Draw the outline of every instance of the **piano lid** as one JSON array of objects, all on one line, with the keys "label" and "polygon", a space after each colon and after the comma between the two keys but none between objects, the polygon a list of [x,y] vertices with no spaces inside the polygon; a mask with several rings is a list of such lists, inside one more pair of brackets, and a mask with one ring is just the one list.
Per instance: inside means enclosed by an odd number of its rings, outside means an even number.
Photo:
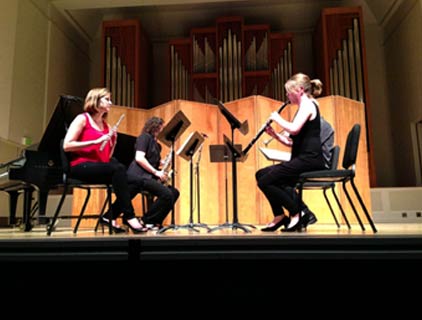
[{"label": "piano lid", "polygon": [[65,95],[61,95],[59,100],[54,111],[46,129],[38,146],[38,151],[52,151],[58,153],[60,146],[60,140],[63,139],[70,124],[77,115],[83,112],[84,100],[80,97]]}]

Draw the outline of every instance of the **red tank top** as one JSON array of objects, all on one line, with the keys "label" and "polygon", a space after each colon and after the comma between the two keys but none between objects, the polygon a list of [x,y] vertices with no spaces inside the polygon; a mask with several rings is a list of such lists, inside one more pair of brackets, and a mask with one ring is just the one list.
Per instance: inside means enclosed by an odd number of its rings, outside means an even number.
[{"label": "red tank top", "polygon": [[[97,144],[85,147],[76,151],[71,152],[71,160],[70,162],[71,166],[75,166],[81,163],[86,162],[109,162],[110,159],[111,147],[110,143],[107,143],[103,151],[99,151],[101,144]],[[86,141],[95,140],[109,132],[109,128],[106,122],[103,120],[104,130],[101,131],[94,128],[91,124],[90,120],[90,116],[86,113],[84,113],[86,124],[81,133],[77,141]],[[113,136],[112,140],[114,145],[115,139]]]}]

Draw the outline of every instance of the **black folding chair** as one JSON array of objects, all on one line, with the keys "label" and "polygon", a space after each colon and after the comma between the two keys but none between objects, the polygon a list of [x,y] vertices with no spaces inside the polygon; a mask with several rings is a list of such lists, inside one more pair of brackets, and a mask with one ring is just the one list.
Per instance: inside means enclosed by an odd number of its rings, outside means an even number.
[{"label": "black folding chair", "polygon": [[[331,190],[334,197],[344,219],[349,229],[351,228],[350,224],[347,218],[335,191],[335,182],[315,181],[304,182],[302,189],[305,190],[322,190],[325,199],[331,213],[336,224],[339,229],[340,225],[337,218],[332,206],[327,195],[327,190]],[[330,167],[326,170],[337,170],[340,152],[340,147],[337,145],[332,148],[331,152],[330,163]]]},{"label": "black folding chair", "polygon": [[[89,183],[78,179],[72,178],[70,174],[70,162],[67,154],[63,148],[63,139],[60,142],[60,151],[61,159],[63,170],[63,191],[60,200],[50,224],[48,225],[47,230],[47,235],[51,235],[51,234],[55,228],[56,222],[69,189],[74,188],[78,188],[85,189],[87,193],[85,199],[78,217],[78,219],[73,231],[76,234],[90,197],[91,193],[91,189],[106,189],[107,193],[106,201],[111,211],[112,197],[112,187],[111,183],[107,184],[102,183],[98,184]],[[110,218],[109,229],[109,233],[112,234],[113,230],[112,224],[112,220]],[[104,213],[105,207],[104,207],[99,217]]]},{"label": "black folding chair", "polygon": [[[297,188],[299,197],[299,203],[301,203],[303,190],[306,183],[312,183],[316,182],[321,183],[336,183],[341,182],[343,189],[359,224],[363,232],[365,229],[348,191],[346,187],[347,182],[351,182],[350,183],[357,199],[374,233],[377,232],[375,225],[359,193],[354,181],[357,155],[361,128],[359,124],[355,124],[349,132],[347,137],[342,164],[343,169],[327,170],[313,171],[304,173],[300,175],[296,188]],[[336,199],[338,201],[337,196]],[[344,214],[343,209],[342,212]]]}]

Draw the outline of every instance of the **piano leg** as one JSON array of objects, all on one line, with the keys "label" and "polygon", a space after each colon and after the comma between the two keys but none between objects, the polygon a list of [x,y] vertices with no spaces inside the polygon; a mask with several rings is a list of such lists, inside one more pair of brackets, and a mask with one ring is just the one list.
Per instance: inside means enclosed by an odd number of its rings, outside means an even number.
[{"label": "piano leg", "polygon": [[44,225],[48,225],[49,223],[49,219],[46,215],[47,198],[48,198],[49,191],[41,191],[40,189],[39,193],[38,204],[38,212],[39,214],[38,219],[38,223]]},{"label": "piano leg", "polygon": [[9,197],[9,225],[15,225],[16,223],[16,214],[17,202],[19,194],[20,194],[18,190],[14,190],[12,191],[8,191]]},{"label": "piano leg", "polygon": [[31,216],[31,212],[32,194],[34,189],[32,187],[28,187],[24,189],[24,205],[23,220],[25,227],[24,226],[24,231],[29,231],[32,229]]}]

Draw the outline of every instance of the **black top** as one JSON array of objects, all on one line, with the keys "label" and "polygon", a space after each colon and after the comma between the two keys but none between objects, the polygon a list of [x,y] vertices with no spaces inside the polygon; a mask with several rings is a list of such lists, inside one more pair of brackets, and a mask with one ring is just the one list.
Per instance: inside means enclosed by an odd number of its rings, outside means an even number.
[{"label": "black top", "polygon": [[[135,152],[140,151],[145,152],[145,157],[152,166],[157,169],[159,168],[161,158],[160,154],[161,150],[161,146],[154,138],[152,134],[146,133],[142,133],[137,139],[135,145]],[[139,165],[135,158],[130,165],[128,169],[128,174],[134,176],[140,179],[148,179],[155,178],[152,174]]]},{"label": "black top", "polygon": [[318,106],[314,101],[317,113],[315,119],[306,121],[299,133],[296,135],[292,135],[291,137],[293,141],[292,152],[292,159],[298,157],[304,160],[315,161],[316,164],[323,166],[324,160],[323,162],[320,133],[321,131],[320,118],[320,114]]}]

